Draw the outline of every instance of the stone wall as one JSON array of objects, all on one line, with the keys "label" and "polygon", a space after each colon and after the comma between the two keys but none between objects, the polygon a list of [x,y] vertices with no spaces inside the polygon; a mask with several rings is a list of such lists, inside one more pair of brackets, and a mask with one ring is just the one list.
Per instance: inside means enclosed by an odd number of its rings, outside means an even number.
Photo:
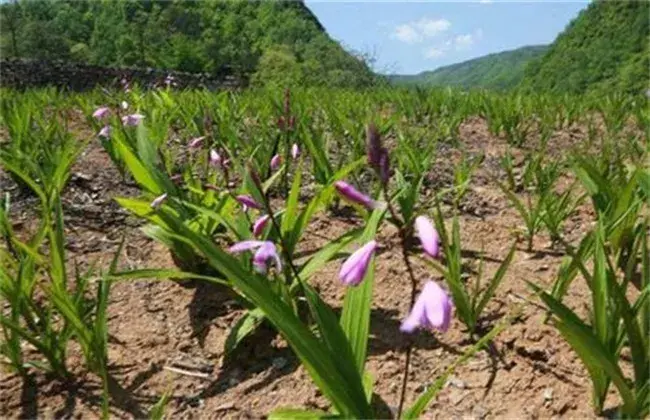
[{"label": "stone wall", "polygon": [[0,86],[18,88],[18,89],[35,87],[52,86],[78,91],[91,89],[97,86],[110,87],[118,87],[122,79],[146,88],[153,88],[165,85],[166,76],[172,76],[176,88],[207,88],[212,90],[231,89],[245,86],[245,81],[229,74],[215,75],[204,73],[199,74],[162,70],[150,68],[111,68],[84,64],[59,61],[27,60],[1,60],[0,65]]}]

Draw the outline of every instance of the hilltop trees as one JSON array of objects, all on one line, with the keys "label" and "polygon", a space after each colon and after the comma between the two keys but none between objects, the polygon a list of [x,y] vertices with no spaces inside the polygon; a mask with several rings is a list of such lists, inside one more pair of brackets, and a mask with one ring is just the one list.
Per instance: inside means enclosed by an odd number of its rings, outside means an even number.
[{"label": "hilltop trees", "polygon": [[304,83],[323,85],[341,84],[352,86],[363,86],[373,82],[375,76],[363,60],[349,53],[329,37],[318,21],[302,2],[261,2],[205,0],[200,2],[184,0],[108,0],[88,1],[58,0],[18,0],[0,5],[2,24],[0,30],[2,56],[45,59],[59,58],[109,66],[147,66],[185,71],[218,73],[231,72],[251,78],[257,84],[287,83],[289,76]]}]

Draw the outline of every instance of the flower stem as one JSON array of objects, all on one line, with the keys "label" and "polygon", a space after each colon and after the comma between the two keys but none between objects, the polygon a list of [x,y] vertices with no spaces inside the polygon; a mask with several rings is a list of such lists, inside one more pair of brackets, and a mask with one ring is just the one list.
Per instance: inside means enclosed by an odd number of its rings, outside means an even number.
[{"label": "flower stem", "polygon": [[[417,281],[412,266],[408,257],[408,251],[407,244],[408,234],[404,224],[400,229],[400,234],[403,260],[408,272],[411,284],[410,308],[412,308],[416,300],[417,288]],[[404,371],[398,408],[397,418],[399,419],[401,416],[405,399],[407,385],[413,344],[413,340],[409,337],[405,354]]]}]

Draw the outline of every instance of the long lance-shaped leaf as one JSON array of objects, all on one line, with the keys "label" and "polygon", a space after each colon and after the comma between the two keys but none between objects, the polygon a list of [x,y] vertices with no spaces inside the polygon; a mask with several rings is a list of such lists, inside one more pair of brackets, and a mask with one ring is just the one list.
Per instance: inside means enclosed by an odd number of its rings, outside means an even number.
[{"label": "long lance-shaped leaf", "polygon": [[295,315],[292,309],[278,296],[271,292],[271,288],[266,283],[266,279],[256,274],[248,272],[242,268],[237,260],[220,249],[209,239],[195,233],[176,218],[161,211],[161,218],[206,257],[209,263],[223,274],[250,301],[261,309],[291,345],[316,384],[334,405],[339,413],[347,417],[368,418],[372,416],[372,412],[366,401],[361,380],[357,383],[349,383],[338,369],[338,354],[332,354]]},{"label": "long lance-shaped leaf", "polygon": [[594,316],[594,327],[600,343],[606,343],[608,339],[608,327],[609,319],[608,315],[609,295],[608,275],[604,252],[602,223],[599,223],[599,228],[596,233],[597,236],[595,244],[594,259],[594,271],[590,286],[591,290]]},{"label": "long lance-shaped leaf", "polygon": [[316,253],[309,258],[299,269],[299,276],[304,281],[309,279],[313,275],[329,261],[334,257],[346,246],[352,241],[364,233],[361,227],[347,232],[335,239],[331,241]]},{"label": "long lance-shaped leaf", "polygon": [[403,419],[417,419],[424,411],[432,400],[443,388],[448,379],[458,367],[462,365],[481,349],[487,345],[491,341],[499,334],[510,325],[515,316],[510,316],[485,335],[466,351],[449,366],[441,376],[437,378],[435,382],[422,394],[410,408],[403,413]]},{"label": "long lance-shaped leaf", "polygon": [[613,284],[612,287],[613,296],[620,308],[620,311],[627,335],[634,369],[635,383],[638,388],[647,383],[650,373],[650,367],[649,354],[641,330],[631,306],[625,295],[618,284]]},{"label": "long lance-shaped leaf", "polygon": [[[353,351],[351,344],[341,326],[338,319],[330,306],[326,304],[310,285],[302,283],[305,297],[310,307],[311,315],[315,320],[319,328],[321,340],[325,346],[329,349],[331,355],[336,355],[336,366],[342,376],[348,384],[354,384],[354,391],[359,384],[363,393],[363,397],[365,400],[365,390],[363,384],[362,373],[358,373]],[[355,398],[360,397],[355,394]]]},{"label": "long lance-shaped leaf", "polygon": [[528,284],[538,293],[540,297],[553,313],[557,317],[555,323],[560,332],[578,355],[592,375],[592,379],[597,378],[604,374],[611,378],[616,386],[623,401],[623,408],[625,413],[633,415],[636,411],[636,404],[633,392],[616,362],[612,360],[608,351],[599,341],[589,326],[583,323],[573,311],[534,284]]},{"label": "long lance-shaped leaf", "polygon": [[271,420],[307,420],[330,419],[336,419],[341,417],[323,411],[317,410],[311,410],[287,408],[281,408],[273,411],[269,414],[268,419]]},{"label": "long lance-shaped leaf", "polygon": [[[362,282],[359,286],[349,288],[345,297],[340,322],[349,341],[354,355],[359,374],[363,375],[367,350],[367,346],[370,324],[370,318],[374,280],[374,268],[375,262],[373,258]],[[378,227],[385,214],[385,210],[375,210],[371,215],[367,224],[366,229],[362,237],[362,243],[366,243],[374,238]]]},{"label": "long lance-shaped leaf", "polygon": [[154,194],[160,194],[164,191],[158,184],[155,179],[146,167],[135,154],[124,142],[118,135],[113,140],[115,143],[118,151],[135,180],[144,188]]},{"label": "long lance-shaped leaf", "polygon": [[[286,209],[284,217],[282,219],[281,229],[283,237],[286,236],[287,232],[291,231],[296,221],[296,216],[298,208],[300,191],[302,176],[302,158],[299,165],[296,168],[290,192],[285,207]],[[288,251],[293,254],[293,248]]]},{"label": "long lance-shaped leaf", "polygon": [[511,248],[507,256],[502,263],[492,279],[488,287],[484,292],[478,305],[475,307],[474,312],[476,317],[480,316],[483,310],[496,291],[498,287],[503,279],[508,268],[513,258],[516,248],[516,242]]}]

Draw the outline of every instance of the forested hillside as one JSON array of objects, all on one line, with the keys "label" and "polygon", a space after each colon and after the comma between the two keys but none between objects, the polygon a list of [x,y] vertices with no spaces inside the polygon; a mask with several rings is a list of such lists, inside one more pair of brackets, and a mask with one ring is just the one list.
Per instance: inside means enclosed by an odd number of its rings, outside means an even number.
[{"label": "forested hillside", "polygon": [[451,86],[465,88],[481,88],[501,90],[515,87],[521,82],[526,65],[532,60],[541,56],[546,50],[548,46],[528,46],[513,50],[488,55],[463,62],[439,68],[433,71],[427,71],[413,76],[401,75],[390,76],[392,81],[402,84],[414,84],[426,86]]},{"label": "forested hillside", "polygon": [[62,59],[109,66],[146,66],[194,72],[222,73],[227,71],[250,77],[252,84],[276,83],[285,86],[297,84],[358,87],[372,83],[376,77],[361,58],[350,54],[329,37],[313,14],[301,1],[281,2],[261,2],[209,0],[196,1],[124,0],[81,1],[77,0],[31,0],[5,2],[1,7],[0,38],[3,57]]},{"label": "forested hillside", "polygon": [[610,92],[619,91],[638,93],[648,88],[650,61],[650,3],[646,1],[609,1],[597,0],[592,3],[573,20],[551,46],[545,55],[532,62],[526,70],[524,87],[533,90],[580,93],[588,91]]}]

